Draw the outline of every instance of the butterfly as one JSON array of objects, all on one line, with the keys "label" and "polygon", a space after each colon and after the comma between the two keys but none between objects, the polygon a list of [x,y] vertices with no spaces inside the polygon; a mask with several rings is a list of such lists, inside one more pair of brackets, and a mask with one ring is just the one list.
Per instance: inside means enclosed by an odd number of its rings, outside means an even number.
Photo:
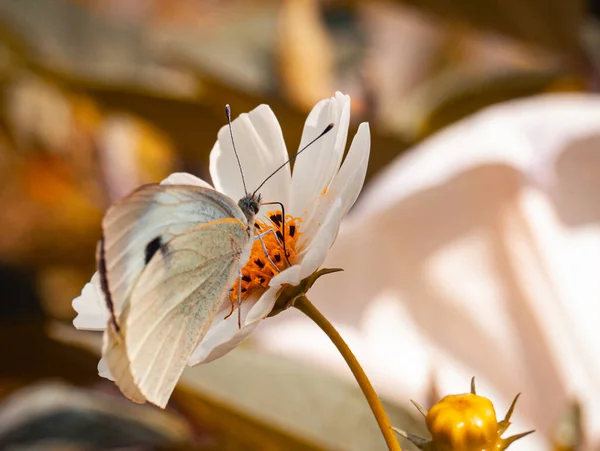
[{"label": "butterfly", "polygon": [[[332,123],[322,133],[264,180],[254,192],[248,193],[237,202],[213,189],[189,185],[144,185],[111,206],[102,220],[103,234],[97,248],[97,261],[100,284],[110,316],[103,343],[103,355],[115,382],[125,396],[136,402],[150,402],[161,407],[165,406],[191,354],[206,334],[225,297],[234,284],[249,256],[254,238],[254,218],[263,202],[258,190],[279,170],[332,128]],[[227,105],[226,110],[231,133],[230,111]]]}]

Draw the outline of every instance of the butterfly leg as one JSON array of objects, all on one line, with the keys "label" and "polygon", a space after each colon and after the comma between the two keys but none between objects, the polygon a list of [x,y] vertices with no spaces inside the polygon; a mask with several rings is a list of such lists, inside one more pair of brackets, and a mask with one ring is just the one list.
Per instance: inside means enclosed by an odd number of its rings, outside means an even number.
[{"label": "butterfly leg", "polygon": [[273,229],[270,229],[260,234],[255,236],[255,238],[261,237],[268,235],[268,234],[272,234],[277,241],[280,246],[283,246],[282,242],[280,238]]},{"label": "butterfly leg", "polygon": [[[240,268],[239,272],[238,287],[238,297],[237,301],[238,317],[238,328],[242,329],[241,328],[241,314],[242,292],[242,272]],[[233,313],[235,309],[235,304],[233,300],[230,301],[231,305],[231,309],[229,313],[224,317],[225,320],[229,318]]]},{"label": "butterfly leg", "polygon": [[[238,329],[241,329],[241,313],[242,293],[242,272],[240,268],[239,272],[238,289],[237,309],[238,307]],[[232,310],[233,308],[233,303],[232,305]]]},{"label": "butterfly leg", "polygon": [[230,311],[224,318],[224,320],[228,319],[233,313],[234,312],[235,304],[233,300],[230,300],[231,307]]},{"label": "butterfly leg", "polygon": [[292,265],[289,259],[285,241],[285,235],[286,231],[285,224],[285,217],[286,217],[284,204],[280,202],[267,202],[262,205],[280,205],[282,213],[282,218],[281,233],[283,238],[281,240],[276,236],[277,240],[282,246],[284,252],[284,256],[289,266],[293,266]]},{"label": "butterfly leg", "polygon": [[266,257],[273,266],[277,272],[280,272],[278,267],[274,261],[273,261],[269,255],[268,251],[262,237],[270,233],[273,233],[276,239],[279,241],[275,232],[271,229],[263,233],[256,235],[255,238],[259,240],[261,244]]}]

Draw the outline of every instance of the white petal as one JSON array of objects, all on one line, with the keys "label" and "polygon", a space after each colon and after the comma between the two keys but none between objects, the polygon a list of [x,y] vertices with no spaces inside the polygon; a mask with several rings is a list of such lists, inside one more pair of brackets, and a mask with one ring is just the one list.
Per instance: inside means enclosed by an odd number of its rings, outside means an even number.
[{"label": "white petal", "polygon": [[193,175],[188,173],[181,172],[179,173],[174,173],[170,175],[159,184],[164,185],[191,185],[214,189],[210,184],[199,178]]},{"label": "white petal", "polygon": [[351,145],[348,153],[340,170],[334,179],[326,195],[337,197],[340,196],[342,200],[342,206],[341,217],[343,218],[354,204],[363,186],[366,175],[370,151],[370,129],[368,123],[361,123]]},{"label": "white petal", "polygon": [[295,264],[273,278],[271,282],[271,286],[287,284],[296,285],[303,279],[309,276],[322,265],[329,249],[335,240],[337,235],[342,217],[342,202],[341,198],[337,198],[324,222],[319,226],[310,245],[297,256],[300,260],[299,264]]},{"label": "white petal", "polygon": [[103,377],[112,381],[114,381],[114,377],[112,375],[104,358],[101,358],[98,364],[98,374],[102,377]]},{"label": "white petal", "polygon": [[105,330],[109,317],[109,315],[101,289],[98,274],[96,271],[89,283],[85,285],[80,296],[74,299],[72,303],[74,309],[78,314],[73,321],[73,325],[78,329],[91,330]]},{"label": "white petal", "polygon": [[206,335],[202,341],[190,356],[187,363],[190,366],[209,362],[223,356],[240,344],[254,329],[259,323],[247,324],[246,319],[249,312],[256,303],[257,299],[247,299],[242,303],[241,312],[241,320],[242,328],[240,329],[238,324],[238,310],[234,311],[226,320],[225,317],[230,313],[230,304],[227,298],[223,303],[223,308],[217,315],[214,321]]},{"label": "white petal", "polygon": [[[253,192],[276,169],[287,161],[288,156],[280,126],[272,110],[266,105],[260,105],[249,113],[241,115],[232,122],[232,129],[248,192]],[[218,140],[211,152],[210,159],[210,172],[216,189],[236,200],[241,199],[245,194],[241,174],[233,148],[228,126],[223,126],[218,134]],[[286,165],[265,184],[259,191],[266,202],[277,201],[287,204],[289,195],[290,183],[290,165]]]},{"label": "white petal", "polygon": [[267,317],[275,304],[278,292],[281,287],[279,284],[270,283],[270,287],[260,298],[256,304],[252,307],[247,316],[244,324],[248,325],[252,324],[256,324],[261,320]]},{"label": "white petal", "polygon": [[314,205],[325,190],[330,184],[341,162],[346,144],[350,114],[350,97],[337,92],[335,97],[320,102],[313,108],[306,121],[300,145],[300,149],[318,136],[331,122],[335,124],[334,129],[316,142],[300,156],[295,161],[291,187],[290,214],[304,219],[305,225],[309,222]]},{"label": "white petal", "polygon": [[345,216],[356,200],[362,188],[365,179],[370,151],[370,132],[368,123],[361,123],[353,140],[349,151],[340,170],[334,178],[327,192],[320,200],[312,221],[308,224],[302,224],[302,234],[298,243],[300,249],[309,246],[317,230],[328,215],[331,208],[337,199],[341,198],[341,219]]}]

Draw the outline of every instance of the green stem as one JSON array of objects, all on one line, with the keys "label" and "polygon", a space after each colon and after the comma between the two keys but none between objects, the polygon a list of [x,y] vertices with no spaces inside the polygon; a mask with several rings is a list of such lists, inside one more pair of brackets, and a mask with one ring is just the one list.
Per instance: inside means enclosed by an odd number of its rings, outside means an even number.
[{"label": "green stem", "polygon": [[344,358],[360,387],[371,409],[380,428],[389,450],[396,451],[402,451],[401,447],[393,430],[388,417],[374,389],[361,366],[352,352],[341,336],[333,326],[305,296],[301,296],[295,300],[294,306],[301,311],[316,323],[330,339]]}]

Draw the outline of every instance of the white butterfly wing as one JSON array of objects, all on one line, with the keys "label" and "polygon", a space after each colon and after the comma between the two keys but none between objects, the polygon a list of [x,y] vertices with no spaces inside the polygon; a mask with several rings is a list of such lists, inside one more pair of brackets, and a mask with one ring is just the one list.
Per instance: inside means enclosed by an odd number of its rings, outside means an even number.
[{"label": "white butterfly wing", "polygon": [[[110,208],[103,221],[103,237],[98,249],[99,276],[107,305],[111,313],[111,319],[104,336],[104,354],[109,368],[118,385],[126,396],[137,402],[144,402],[146,398],[138,387],[139,372],[133,373],[131,369],[138,368],[129,356],[127,342],[132,342],[133,338],[128,338],[126,319],[130,312],[130,303],[141,276],[149,267],[152,260],[156,258],[147,274],[159,274],[160,266],[168,255],[164,250],[189,248],[193,251],[204,246],[200,234],[209,232],[196,232],[195,228],[200,224],[232,218],[237,221],[235,239],[232,245],[237,248],[241,244],[249,241],[246,232],[246,218],[235,203],[229,198],[209,188],[179,185],[145,185]],[[177,270],[191,263],[171,264],[169,276],[176,275]],[[148,303],[142,300],[133,308],[134,316],[139,315],[137,308],[146,308]],[[171,300],[154,296],[152,302],[169,302]],[[167,297],[169,289],[156,287]],[[206,298],[211,310],[214,300]],[[168,247],[175,238],[179,238],[172,247]],[[233,265],[233,259],[227,257],[226,261]],[[244,235],[240,238],[239,229],[243,229]],[[185,236],[186,232],[192,233],[186,241]],[[194,288],[201,289],[200,283],[196,283]],[[147,338],[148,343],[153,343],[152,338]],[[192,252],[185,255],[191,259]],[[185,304],[184,300],[177,298]]]},{"label": "white butterfly wing", "polygon": [[157,250],[158,238],[162,244],[196,225],[224,218],[235,218],[245,223],[245,217],[237,205],[229,198],[209,188],[185,185],[145,185],[119,201],[108,210],[103,220],[103,255],[98,255],[99,267],[105,263],[106,280],[102,280],[102,270],[100,271],[101,281],[109,286],[104,289],[111,295],[107,302],[111,310],[119,316],[151,254]]},{"label": "white butterfly wing", "polygon": [[[236,219],[228,218],[201,225],[174,238],[163,246],[153,257],[144,270],[120,318],[121,332],[118,336],[107,334],[105,351],[108,365],[122,391],[134,400],[141,401],[140,396],[161,407],[165,406],[191,354],[203,338],[219,309],[221,302],[237,275],[241,256],[250,242],[245,224]],[[126,355],[129,365],[122,361]],[[125,342],[117,341],[121,336]]]},{"label": "white butterfly wing", "polygon": [[115,383],[126,397],[135,402],[142,403],[146,403],[146,397],[141,393],[134,380],[131,370],[130,362],[125,345],[124,339],[119,330],[118,332],[111,322],[106,329],[103,336],[103,350],[102,352],[104,361]]}]

